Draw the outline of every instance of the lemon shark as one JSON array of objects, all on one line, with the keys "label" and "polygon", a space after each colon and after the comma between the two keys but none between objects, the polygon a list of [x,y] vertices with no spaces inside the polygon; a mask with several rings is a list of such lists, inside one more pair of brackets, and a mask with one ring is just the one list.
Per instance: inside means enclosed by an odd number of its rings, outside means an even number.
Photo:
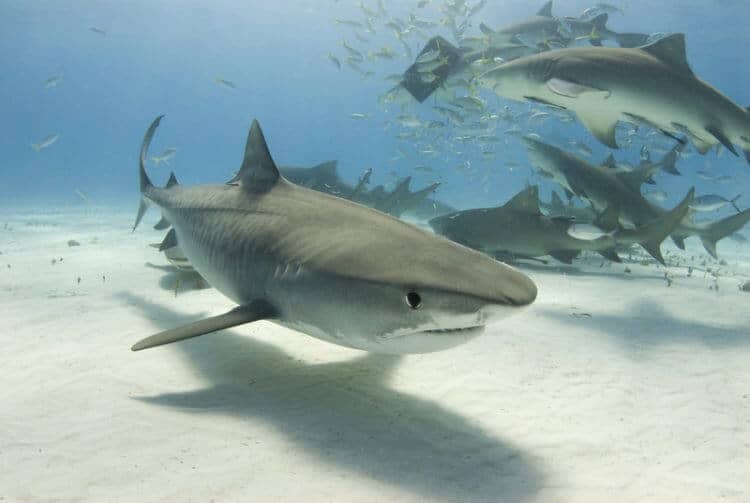
[{"label": "lemon shark", "polygon": [[617,207],[611,206],[597,217],[596,223],[602,222],[604,227],[613,228],[611,233],[606,233],[593,239],[580,239],[569,232],[576,222],[575,218],[546,216],[541,212],[537,185],[533,185],[524,189],[500,207],[465,210],[432,219],[429,223],[436,232],[460,243],[492,255],[509,256],[515,258],[533,258],[548,255],[564,263],[570,263],[584,250],[598,253],[611,261],[621,262],[616,250],[618,246],[640,243],[659,263],[664,263],[659,245],[667,238],[687,212],[692,201],[692,193],[671,212],[660,215],[638,228],[626,229],[616,227]]},{"label": "lemon shark", "polygon": [[143,167],[148,147],[162,117],[152,123],[143,140],[139,165],[141,200],[134,230],[149,205],[156,205],[173,228],[166,238],[174,242],[201,277],[238,305],[234,310],[150,336],[131,347],[135,351],[182,340],[258,320],[268,320],[335,344],[378,353],[423,353],[450,348],[480,335],[487,324],[532,303],[537,293],[535,284],[524,274],[484,255],[369,208],[293,184],[280,175],[257,121],[252,122],[240,171],[231,184],[215,185],[154,187]]},{"label": "lemon shark", "polygon": [[639,48],[590,47],[563,49],[526,57],[502,64],[478,77],[479,82],[503,97],[515,100],[537,102],[572,111],[599,141],[612,148],[617,148],[615,132],[618,121],[645,123],[678,140],[685,133],[701,154],[719,143],[737,156],[737,144],[750,162],[750,112],[694,74],[687,61],[684,34],[675,34]]},{"label": "lemon shark", "polygon": [[[654,170],[660,169],[658,163],[647,168],[626,172],[618,172],[606,166],[596,166],[557,147],[529,137],[525,137],[526,146],[533,165],[540,171],[561,185],[566,191],[590,202],[596,210],[601,211],[611,208],[616,208],[619,222],[625,226],[641,226],[664,217],[670,212],[645,198],[641,192],[641,185],[650,177]],[[709,254],[715,258],[717,257],[716,245],[718,241],[739,231],[750,219],[750,210],[746,210],[735,215],[713,222],[695,223],[689,211],[690,198],[684,212],[668,233],[679,248],[684,249],[684,240],[691,236],[698,236]]]}]

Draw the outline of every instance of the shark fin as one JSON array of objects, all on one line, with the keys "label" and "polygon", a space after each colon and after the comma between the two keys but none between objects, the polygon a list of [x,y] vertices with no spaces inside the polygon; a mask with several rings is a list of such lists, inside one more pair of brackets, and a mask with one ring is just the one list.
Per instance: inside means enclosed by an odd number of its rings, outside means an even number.
[{"label": "shark fin", "polygon": [[527,187],[517,194],[502,207],[520,212],[536,214],[541,214],[539,203],[538,190],[538,186],[534,185]]},{"label": "shark fin", "polygon": [[620,263],[623,261],[619,256],[614,248],[610,248],[608,249],[600,250],[596,253],[598,253],[605,258],[613,262]]},{"label": "shark fin", "polygon": [[606,26],[609,18],[609,16],[607,13],[603,13],[596,16],[589,21],[593,27],[592,31],[592,35],[597,36],[600,41],[601,39],[599,35],[600,33],[608,31]]},{"label": "shark fin", "polygon": [[171,225],[171,224],[167,219],[162,216],[162,217],[158,223],[153,227],[156,230],[164,230],[168,229]]},{"label": "shark fin", "polygon": [[606,159],[602,162],[601,166],[613,169],[617,169],[617,164],[613,154],[610,153]]},{"label": "shark fin", "polygon": [[485,35],[491,35],[496,32],[484,23],[480,23],[479,28],[481,32]]},{"label": "shark fin", "polygon": [[685,217],[689,210],[689,206],[693,200],[695,191],[692,187],[681,203],[669,212],[650,222],[635,232],[642,233],[638,243],[662,265],[666,265],[660,249],[661,244],[674,230]]},{"label": "shark fin", "polygon": [[281,177],[277,167],[272,158],[258,121],[254,120],[249,132],[246,144],[243,162],[238,172],[233,179],[228,182],[230,184],[239,182],[243,188],[252,192],[264,192],[271,188]]},{"label": "shark fin", "polygon": [[327,176],[337,176],[337,168],[338,160],[331,160],[319,164],[311,168],[311,170],[319,174],[323,174]]},{"label": "shark fin", "polygon": [[750,163],[750,150],[743,150],[743,152],[745,156],[747,162]]},{"label": "shark fin", "polygon": [[616,137],[617,117],[611,116],[609,117],[602,112],[595,113],[579,114],[578,117],[584,125],[600,142],[609,147],[615,149],[619,148],[617,144]]},{"label": "shark fin", "polygon": [[750,209],[709,224],[700,234],[701,240],[706,250],[712,257],[717,258],[716,249],[716,243],[722,239],[742,229],[750,220]]},{"label": "shark fin", "polygon": [[275,313],[273,308],[265,302],[259,301],[238,307],[224,314],[207,318],[184,326],[158,333],[140,341],[132,346],[131,350],[136,351],[172,343],[214,332],[220,330],[260,320],[274,317]]},{"label": "shark fin", "polygon": [[179,184],[174,173],[175,172],[171,172],[168,180],[165,187],[167,189],[179,185]]},{"label": "shark fin", "polygon": [[540,10],[537,12],[537,16],[546,17],[553,17],[552,10],[552,4],[553,4],[552,0],[550,0],[542,6]]},{"label": "shark fin", "polygon": [[597,97],[601,97],[603,99],[607,99],[611,95],[610,91],[596,88],[558,78],[552,78],[547,81],[547,88],[555,94],[565,97],[572,98],[578,98],[585,94],[589,95],[593,94]]},{"label": "shark fin", "polygon": [[698,152],[702,155],[704,155],[712,148],[713,144],[696,136],[692,136],[693,144]]},{"label": "shark fin", "polygon": [[141,198],[135,222],[132,231],[134,232],[148,209],[148,203],[145,194],[149,189],[154,188],[146,172],[145,167],[148,150],[154,134],[160,123],[164,115],[160,115],[152,122],[143,138],[139,159],[139,181]]},{"label": "shark fin", "polygon": [[693,73],[687,60],[685,40],[684,34],[679,33],[667,36],[651,44],[641,47],[640,50],[646,52],[674,68],[689,74]]},{"label": "shark fin", "polygon": [[560,197],[556,191],[552,191],[550,205],[552,210],[557,211],[564,211],[565,205]]},{"label": "shark fin", "polygon": [[553,251],[548,254],[557,260],[566,264],[571,264],[572,262],[581,252],[580,250],[560,250],[556,251]]},{"label": "shark fin", "polygon": [[159,251],[164,251],[177,246],[178,244],[175,229],[171,229],[167,234],[162,242],[159,246]]},{"label": "shark fin", "polygon": [[715,138],[729,151],[736,156],[738,156],[738,153],[733,144],[723,132],[721,129],[714,126],[709,126],[705,128],[707,132],[711,134]]},{"label": "shark fin", "polygon": [[610,205],[594,219],[594,225],[606,232],[611,232],[616,231],[619,227],[619,212],[616,206]]}]

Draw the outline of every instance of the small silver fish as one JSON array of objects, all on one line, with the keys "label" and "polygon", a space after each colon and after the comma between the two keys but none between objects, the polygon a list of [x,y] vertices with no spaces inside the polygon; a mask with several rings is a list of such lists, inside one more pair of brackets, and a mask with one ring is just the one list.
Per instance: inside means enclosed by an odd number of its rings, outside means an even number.
[{"label": "small silver fish", "polygon": [[701,212],[709,212],[718,210],[729,204],[733,206],[738,213],[741,211],[735,202],[742,196],[738,195],[732,199],[727,199],[721,196],[714,194],[707,194],[709,195],[704,195],[694,198],[693,202],[689,205],[691,209]]},{"label": "small silver fish", "polygon": [[59,134],[50,134],[43,139],[37,143],[32,143],[31,146],[37,152],[41,150],[49,147],[55,143],[59,138]]}]

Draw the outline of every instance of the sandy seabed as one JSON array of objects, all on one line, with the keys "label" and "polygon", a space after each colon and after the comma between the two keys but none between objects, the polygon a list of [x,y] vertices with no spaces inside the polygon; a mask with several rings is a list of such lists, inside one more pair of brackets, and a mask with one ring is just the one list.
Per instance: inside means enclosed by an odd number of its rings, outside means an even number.
[{"label": "sandy seabed", "polygon": [[599,258],[568,266],[525,267],[539,287],[538,302],[466,345],[442,353],[401,357],[380,356],[342,348],[263,322],[140,353],[131,353],[130,344],[151,333],[229,309],[232,303],[188,274],[175,272],[148,243],[160,241],[162,234],[144,227],[131,235],[134,208],[73,208],[61,210],[0,211],[0,377],[0,501],[488,501],[591,502],[614,501],[750,501],[750,293],[739,292],[738,285],[750,278],[750,249],[725,240],[718,247],[725,262],[717,280],[703,270],[716,268],[694,242],[681,256],[696,267],[689,277],[686,267],[670,267],[671,287],[654,263],[603,265]]}]

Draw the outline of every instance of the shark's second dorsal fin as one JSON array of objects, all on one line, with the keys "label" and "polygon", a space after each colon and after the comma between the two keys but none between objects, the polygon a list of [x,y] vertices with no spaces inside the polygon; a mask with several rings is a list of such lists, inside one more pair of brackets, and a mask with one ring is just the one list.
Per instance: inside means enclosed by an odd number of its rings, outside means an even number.
[{"label": "shark's second dorsal fin", "polygon": [[524,189],[516,195],[504,205],[504,208],[520,212],[535,214],[541,214],[539,203],[538,190],[538,186],[533,185]]},{"label": "shark's second dorsal fin", "polygon": [[254,120],[249,132],[246,144],[243,162],[238,172],[232,180],[227,183],[231,184],[239,182],[243,188],[252,192],[264,192],[270,189],[281,177],[278,169],[271,156],[263,134],[258,121]]},{"label": "shark's second dorsal fin", "polygon": [[328,176],[337,176],[337,168],[338,160],[330,160],[332,161],[327,161],[319,164],[310,169],[316,172]]},{"label": "shark's second dorsal fin", "polygon": [[614,157],[614,155],[610,153],[608,157],[603,160],[602,165],[604,167],[606,167],[612,169],[616,169],[617,167],[617,163]]},{"label": "shark's second dorsal fin", "polygon": [[544,4],[542,8],[538,11],[537,16],[548,17],[553,17],[552,12],[552,0],[551,0]]},{"label": "shark's second dorsal fin", "polygon": [[678,33],[663,38],[649,45],[640,48],[640,50],[648,53],[674,68],[685,73],[692,74],[692,71],[687,60],[685,38],[684,34]]}]

